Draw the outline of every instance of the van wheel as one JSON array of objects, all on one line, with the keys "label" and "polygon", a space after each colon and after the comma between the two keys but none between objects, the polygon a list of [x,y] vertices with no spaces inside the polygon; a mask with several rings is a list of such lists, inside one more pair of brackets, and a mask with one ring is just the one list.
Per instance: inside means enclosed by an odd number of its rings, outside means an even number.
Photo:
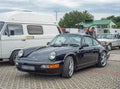
[{"label": "van wheel", "polygon": [[73,57],[69,56],[65,59],[63,66],[62,78],[63,77],[68,78],[72,77],[72,76],[74,72],[74,62]]},{"label": "van wheel", "polygon": [[9,61],[11,65],[15,65],[15,60],[17,55],[19,51],[20,50],[17,50],[13,51],[9,59]]}]

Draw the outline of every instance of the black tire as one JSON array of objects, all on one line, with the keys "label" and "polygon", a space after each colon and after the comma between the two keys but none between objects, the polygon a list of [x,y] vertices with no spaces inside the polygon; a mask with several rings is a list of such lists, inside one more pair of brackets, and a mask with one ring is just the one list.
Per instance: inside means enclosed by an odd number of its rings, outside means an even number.
[{"label": "black tire", "polygon": [[72,76],[74,72],[74,62],[73,57],[69,56],[65,59],[63,66],[62,77],[68,78],[72,77]]},{"label": "black tire", "polygon": [[104,51],[102,52],[101,52],[99,57],[97,66],[100,67],[105,67],[107,64],[107,55],[105,51]]},{"label": "black tire", "polygon": [[15,60],[17,55],[19,51],[20,50],[17,50],[13,51],[9,59],[9,61],[11,65],[15,65]]}]

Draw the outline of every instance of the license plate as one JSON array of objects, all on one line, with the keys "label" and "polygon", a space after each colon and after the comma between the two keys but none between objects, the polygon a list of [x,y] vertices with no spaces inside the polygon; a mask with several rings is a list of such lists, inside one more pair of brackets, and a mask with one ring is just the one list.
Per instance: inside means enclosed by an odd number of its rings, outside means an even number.
[{"label": "license plate", "polygon": [[29,70],[35,70],[35,67],[33,66],[22,65],[22,69]]}]

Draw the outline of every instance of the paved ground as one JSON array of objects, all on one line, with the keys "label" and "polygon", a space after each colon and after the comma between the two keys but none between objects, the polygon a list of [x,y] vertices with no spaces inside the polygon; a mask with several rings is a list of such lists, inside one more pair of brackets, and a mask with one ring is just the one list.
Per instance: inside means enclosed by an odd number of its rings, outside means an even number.
[{"label": "paved ground", "polygon": [[114,50],[110,51],[111,56],[110,56],[109,60],[120,61],[120,49],[116,48]]},{"label": "paved ground", "polygon": [[21,72],[16,69],[15,66],[10,66],[7,62],[3,63],[0,63],[0,89],[120,89],[120,58],[119,53],[120,55],[120,50],[116,50],[118,49],[111,51],[111,56],[108,62],[108,65],[104,68],[100,68],[92,67],[80,70],[80,71],[75,72],[72,78],[68,79],[61,78],[60,76],[48,76],[34,75],[30,75],[27,73]]}]

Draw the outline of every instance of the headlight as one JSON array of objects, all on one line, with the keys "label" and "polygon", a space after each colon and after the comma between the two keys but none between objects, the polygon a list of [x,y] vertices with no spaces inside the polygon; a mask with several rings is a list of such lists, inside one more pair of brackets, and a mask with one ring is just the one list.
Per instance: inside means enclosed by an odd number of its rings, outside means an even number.
[{"label": "headlight", "polygon": [[51,52],[49,56],[50,61],[51,60],[54,60],[56,56],[56,53],[55,52]]},{"label": "headlight", "polygon": [[22,51],[24,50],[20,50],[18,53],[17,57],[22,57],[24,52]]}]

